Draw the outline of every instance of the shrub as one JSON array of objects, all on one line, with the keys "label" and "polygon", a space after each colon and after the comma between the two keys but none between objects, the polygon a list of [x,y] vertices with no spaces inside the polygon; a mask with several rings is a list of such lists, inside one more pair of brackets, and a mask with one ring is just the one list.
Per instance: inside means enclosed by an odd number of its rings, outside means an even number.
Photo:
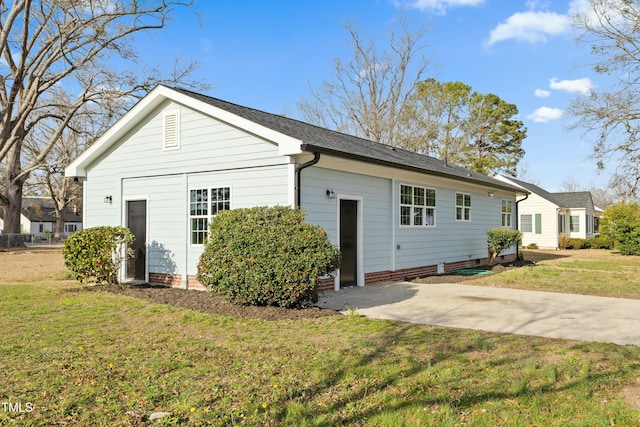
[{"label": "shrub", "polygon": [[492,264],[497,256],[505,250],[515,245],[520,245],[522,240],[522,234],[520,231],[516,230],[501,228],[495,228],[487,231],[487,238],[489,257],[489,263]]},{"label": "shrub", "polygon": [[636,203],[626,203],[622,202],[611,206],[605,210],[601,223],[601,235],[615,241],[615,248],[625,255],[640,255],[640,204]]},{"label": "shrub", "polygon": [[559,248],[563,250],[568,248],[569,243],[570,239],[569,235],[563,233],[559,235],[559,239],[558,244]]},{"label": "shrub", "polygon": [[329,242],[328,236],[322,228],[304,221],[304,211],[281,206],[231,210],[220,212],[211,224],[208,239],[198,265],[198,280],[212,292],[225,296],[230,301],[259,306],[270,305],[286,307],[299,307],[309,302],[316,302],[318,297],[317,289],[319,278],[335,269],[339,260],[339,250]]},{"label": "shrub", "polygon": [[586,239],[578,238],[569,238],[566,245],[566,249],[571,249],[576,250],[589,248],[589,245]]},{"label": "shrub", "polygon": [[529,243],[531,244],[527,245],[527,249],[532,249],[534,250],[539,248],[537,244],[535,243]]},{"label": "shrub", "polygon": [[74,278],[82,283],[92,279],[99,283],[118,283],[118,272],[125,257],[132,256],[132,251],[128,246],[134,241],[134,236],[127,228],[103,226],[84,229],[73,233],[65,240],[63,250],[65,265],[73,274]]},{"label": "shrub", "polygon": [[614,242],[610,239],[606,237],[601,236],[599,237],[594,237],[587,240],[587,243],[590,249],[612,249],[614,244]]}]

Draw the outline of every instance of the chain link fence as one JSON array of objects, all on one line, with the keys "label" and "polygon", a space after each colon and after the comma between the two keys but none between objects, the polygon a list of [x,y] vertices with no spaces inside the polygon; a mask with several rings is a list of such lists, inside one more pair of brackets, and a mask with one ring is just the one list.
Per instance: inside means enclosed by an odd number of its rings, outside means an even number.
[{"label": "chain link fence", "polygon": [[53,235],[41,236],[33,234],[13,234],[5,233],[0,235],[0,248],[24,247],[60,245],[64,242],[64,237],[60,238],[54,238]]}]

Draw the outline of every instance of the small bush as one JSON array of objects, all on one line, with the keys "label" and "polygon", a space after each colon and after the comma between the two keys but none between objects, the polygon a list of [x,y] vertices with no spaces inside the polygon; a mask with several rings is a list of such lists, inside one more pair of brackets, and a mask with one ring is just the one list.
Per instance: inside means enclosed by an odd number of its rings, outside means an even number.
[{"label": "small bush", "polygon": [[515,245],[517,246],[521,244],[522,238],[522,234],[520,231],[516,230],[501,228],[495,228],[487,231],[487,238],[489,258],[489,263],[492,264],[497,256],[507,249]]},{"label": "small bush", "polygon": [[132,250],[128,247],[134,240],[134,236],[127,228],[103,226],[84,229],[75,232],[65,240],[63,250],[65,265],[73,274],[74,278],[82,283],[89,280],[94,280],[99,283],[118,283],[118,272],[125,257],[132,256]]},{"label": "small bush", "polygon": [[586,239],[578,238],[569,238],[567,242],[566,250],[567,249],[576,250],[589,248],[589,244]]},{"label": "small bush", "polygon": [[329,242],[328,236],[322,228],[304,221],[304,211],[277,206],[234,210],[220,212],[211,224],[208,239],[198,265],[198,280],[211,291],[224,296],[231,301],[260,306],[300,307],[309,302],[317,302],[317,288],[319,277],[331,272],[338,266],[339,250]]},{"label": "small bush", "polygon": [[611,206],[605,210],[601,223],[601,235],[615,241],[615,248],[625,255],[640,255],[640,204],[636,203],[620,203]]},{"label": "small bush", "polygon": [[569,235],[563,233],[559,235],[559,239],[558,244],[559,248],[563,250],[568,248],[569,243],[570,239]]},{"label": "small bush", "polygon": [[537,244],[535,243],[529,243],[531,244],[527,245],[527,249],[530,249],[534,250],[539,248]]},{"label": "small bush", "polygon": [[601,236],[599,237],[594,237],[587,240],[587,243],[591,249],[612,249],[614,244],[614,242],[610,239],[606,237]]}]

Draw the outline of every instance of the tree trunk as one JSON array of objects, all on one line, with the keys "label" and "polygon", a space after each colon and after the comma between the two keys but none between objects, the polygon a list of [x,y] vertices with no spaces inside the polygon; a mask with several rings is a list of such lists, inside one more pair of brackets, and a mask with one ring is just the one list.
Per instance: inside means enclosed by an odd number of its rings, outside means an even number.
[{"label": "tree trunk", "polygon": [[64,211],[62,210],[57,212],[56,223],[54,227],[54,239],[58,239],[66,237],[64,235]]},{"label": "tree trunk", "polygon": [[26,177],[18,177],[21,172],[20,153],[21,144],[15,144],[13,148],[9,151],[6,161],[5,185],[3,197],[3,221],[2,246],[24,246],[24,242],[17,236],[21,231],[21,225],[20,223],[22,206],[23,187]]}]

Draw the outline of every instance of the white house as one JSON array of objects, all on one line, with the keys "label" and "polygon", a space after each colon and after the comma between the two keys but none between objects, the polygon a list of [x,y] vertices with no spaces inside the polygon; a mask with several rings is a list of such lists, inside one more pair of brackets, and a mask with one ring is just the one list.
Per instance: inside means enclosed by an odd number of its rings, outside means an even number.
[{"label": "white house", "polygon": [[[197,266],[212,218],[221,210],[262,205],[283,205],[300,206],[307,211],[307,220],[323,227],[332,241],[342,249],[342,264],[335,277],[324,281],[323,288],[336,289],[346,286],[446,271],[484,263],[487,258],[486,230],[497,227],[513,227],[515,200],[528,192],[508,183],[425,156],[321,128],[295,120],[245,107],[181,89],[158,86],[144,98],[70,165],[66,170],[67,176],[80,178],[84,186],[84,226],[117,225],[128,226],[137,237],[134,247],[137,256],[123,268],[123,278],[190,288],[202,287],[196,282]],[[502,258],[507,262],[515,257],[514,248]]]},{"label": "white house", "polygon": [[550,193],[535,185],[518,180],[512,177],[500,175],[492,175],[497,179],[529,191],[531,194],[527,197],[518,201],[518,228],[523,234],[523,245],[536,244],[539,248],[558,249],[560,235],[566,235],[571,238],[580,238],[587,239],[593,237],[597,234],[602,210],[594,206],[591,194],[587,191]]},{"label": "white house", "polygon": [[[40,197],[24,197],[22,203],[22,207],[20,220],[21,228],[21,234],[25,234],[33,236],[37,239],[43,239],[54,233],[56,222],[56,217],[54,208],[51,199]],[[66,208],[63,212],[64,224],[63,235],[67,236],[73,232],[82,229],[82,218],[79,211],[71,208]],[[0,232],[1,232],[4,220],[0,217]]]}]

